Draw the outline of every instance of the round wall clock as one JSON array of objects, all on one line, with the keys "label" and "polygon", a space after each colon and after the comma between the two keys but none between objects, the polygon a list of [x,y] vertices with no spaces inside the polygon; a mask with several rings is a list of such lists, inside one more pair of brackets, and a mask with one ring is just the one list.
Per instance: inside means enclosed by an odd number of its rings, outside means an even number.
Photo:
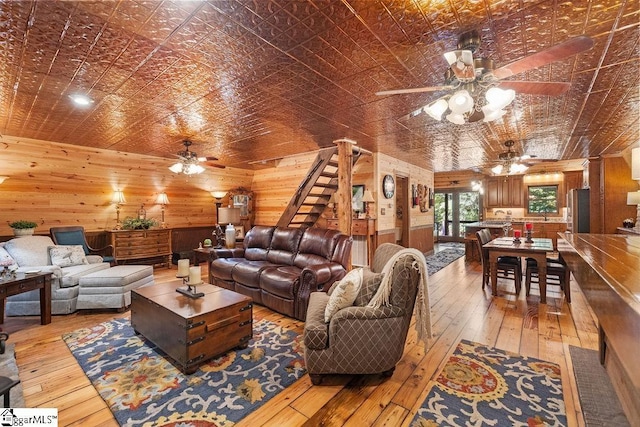
[{"label": "round wall clock", "polygon": [[395,184],[393,176],[389,175],[385,175],[382,182],[382,188],[384,197],[388,199],[394,196],[395,188]]}]

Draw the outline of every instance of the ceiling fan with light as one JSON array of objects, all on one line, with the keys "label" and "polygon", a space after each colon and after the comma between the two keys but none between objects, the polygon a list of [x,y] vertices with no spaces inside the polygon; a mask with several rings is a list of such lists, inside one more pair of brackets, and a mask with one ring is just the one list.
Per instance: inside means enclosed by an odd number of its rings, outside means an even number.
[{"label": "ceiling fan with light", "polygon": [[565,93],[571,85],[567,82],[551,82],[503,80],[510,77],[572,56],[590,49],[593,45],[593,40],[586,36],[580,36],[569,39],[561,43],[498,68],[494,64],[490,58],[473,57],[480,44],[480,36],[476,30],[462,33],[459,39],[456,50],[443,53],[449,67],[445,72],[445,84],[441,86],[430,86],[415,88],[388,90],[376,92],[378,96],[450,90],[454,92],[438,99],[408,114],[411,118],[423,112],[439,122],[445,114],[448,121],[457,124],[462,124],[481,120],[488,122],[498,119],[507,112],[503,109],[514,100],[516,92],[525,94],[555,96]]},{"label": "ceiling fan with light", "polygon": [[499,153],[498,158],[499,164],[490,169],[494,174],[498,175],[505,172],[508,175],[524,173],[527,169],[535,163],[542,162],[557,161],[553,159],[540,159],[535,156],[527,154],[521,154],[511,148],[516,144],[513,140],[506,140],[503,145],[508,149],[506,151]]},{"label": "ceiling fan with light", "polygon": [[215,157],[209,156],[198,157],[197,153],[193,152],[189,148],[193,143],[189,140],[184,140],[183,143],[185,149],[176,153],[180,160],[168,168],[175,173],[182,173],[188,175],[199,174],[205,171],[205,169],[200,163],[204,163],[209,166],[225,169],[226,166],[214,163],[210,163],[219,160]]}]

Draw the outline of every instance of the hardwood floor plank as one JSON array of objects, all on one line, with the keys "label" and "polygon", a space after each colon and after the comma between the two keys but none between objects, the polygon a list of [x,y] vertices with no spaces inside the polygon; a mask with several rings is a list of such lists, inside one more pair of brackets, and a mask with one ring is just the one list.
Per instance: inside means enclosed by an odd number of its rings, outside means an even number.
[{"label": "hardwood floor plank", "polygon": [[[528,299],[523,293],[515,295],[512,282],[500,279],[499,296],[493,297],[489,288],[481,288],[481,265],[476,262],[467,262],[462,258],[428,278],[433,332],[428,352],[418,343],[413,323],[409,330],[403,356],[391,378],[384,380],[379,376],[328,376],[323,386],[312,386],[306,375],[238,424],[242,426],[301,426],[337,426],[408,425],[426,396],[435,376],[462,338],[554,362],[561,366],[564,397],[569,426],[584,426],[567,346],[574,345],[595,349],[597,345],[597,324],[577,284],[572,283],[572,303],[568,305],[560,292],[550,290],[547,305],[539,305],[539,294],[536,287]],[[62,339],[62,334],[117,318],[129,318],[129,313],[99,312],[79,312],[64,316],[54,316],[50,325],[41,326],[37,316],[6,318],[2,329],[10,334],[9,342],[15,343],[17,361],[23,386],[26,405],[30,407],[57,407],[60,412],[60,425],[113,426],[117,424],[106,404],[98,395]],[[254,305],[254,322],[265,319],[302,334],[304,323],[279,314],[259,305]],[[154,272],[156,282],[175,280],[175,271],[157,267]]]}]

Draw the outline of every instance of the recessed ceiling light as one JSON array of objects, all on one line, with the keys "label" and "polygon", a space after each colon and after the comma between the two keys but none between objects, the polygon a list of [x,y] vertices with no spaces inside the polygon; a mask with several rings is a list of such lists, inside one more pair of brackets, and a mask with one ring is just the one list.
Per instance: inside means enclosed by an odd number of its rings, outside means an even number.
[{"label": "recessed ceiling light", "polygon": [[93,103],[94,101],[90,98],[88,96],[75,94],[76,95],[70,95],[70,97],[76,105],[83,106],[87,106]]}]

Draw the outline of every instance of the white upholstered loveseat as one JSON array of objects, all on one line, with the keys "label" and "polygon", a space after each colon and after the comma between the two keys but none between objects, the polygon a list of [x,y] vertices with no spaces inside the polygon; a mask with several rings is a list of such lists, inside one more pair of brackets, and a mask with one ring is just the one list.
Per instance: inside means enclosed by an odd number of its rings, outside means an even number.
[{"label": "white upholstered loveseat", "polygon": [[[76,311],[76,306],[79,290],[79,281],[82,276],[110,268],[110,264],[102,261],[101,256],[89,255],[85,257],[87,263],[61,267],[57,265],[52,265],[49,248],[56,246],[50,237],[37,235],[16,238],[0,244],[0,260],[9,256],[18,266],[18,270],[22,272],[36,270],[52,272],[52,302],[51,310],[52,314],[68,314]],[[5,309],[5,314],[9,316],[32,315],[40,315],[39,291],[35,290],[7,298]]]}]

